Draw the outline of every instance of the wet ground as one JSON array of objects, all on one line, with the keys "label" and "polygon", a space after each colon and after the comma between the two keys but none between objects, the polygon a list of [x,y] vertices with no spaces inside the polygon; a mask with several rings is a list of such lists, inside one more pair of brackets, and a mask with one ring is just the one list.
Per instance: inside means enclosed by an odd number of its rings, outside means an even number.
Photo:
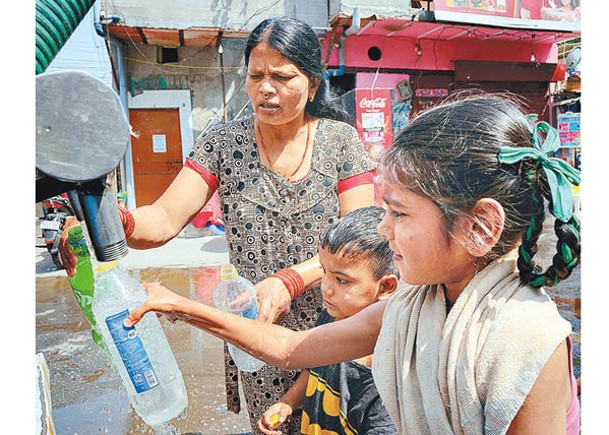
[{"label": "wet ground", "polygon": [[[53,415],[56,432],[61,435],[120,434],[155,434],[153,430],[142,421],[131,409],[120,379],[91,338],[90,330],[80,311],[66,278],[56,274],[50,277],[37,277],[36,282],[36,352],[43,352],[49,367]],[[224,397],[222,341],[206,333],[179,322],[171,324],[162,317],[161,321],[185,380],[189,402],[183,415],[172,421],[169,433],[180,434],[243,434],[249,432],[249,423],[245,412],[238,415],[226,412]],[[218,266],[211,267],[172,269],[144,269],[134,272],[147,281],[160,280],[180,294],[209,303],[211,295],[209,291],[219,279]]]},{"label": "wet ground", "polygon": [[[142,421],[131,409],[120,379],[91,339],[90,330],[80,311],[69,285],[64,271],[55,271],[51,260],[44,250],[38,249],[36,282],[36,352],[43,353],[49,366],[53,415],[56,432],[61,435],[122,434],[155,434],[153,430]],[[179,322],[172,324],[162,317],[161,321],[183,374],[188,394],[189,403],[183,415],[172,421],[164,433],[219,435],[250,433],[249,422],[244,412],[238,415],[227,412],[224,399],[222,341],[206,333]],[[180,294],[211,305],[211,293],[219,279],[219,264],[203,267],[189,266],[201,259],[195,258],[183,267],[158,267],[158,255],[154,258],[150,257],[140,261],[153,267],[133,267],[130,272],[145,281],[159,280]],[[580,329],[581,309],[580,290],[581,286],[580,267],[577,267],[571,277],[548,291],[556,302],[561,313],[573,326],[575,374],[580,376]],[[226,251],[210,238],[201,238],[200,244],[209,265],[210,252],[221,254]],[[542,237],[545,248],[540,249],[540,255],[547,256],[554,242],[551,235]],[[124,260],[136,258],[136,254],[131,254]],[[171,255],[166,251],[163,256],[167,260]]]}]

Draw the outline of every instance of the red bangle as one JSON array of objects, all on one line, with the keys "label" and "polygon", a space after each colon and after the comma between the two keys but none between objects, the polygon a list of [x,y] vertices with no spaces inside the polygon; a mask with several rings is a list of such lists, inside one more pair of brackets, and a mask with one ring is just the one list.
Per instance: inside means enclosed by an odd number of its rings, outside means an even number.
[{"label": "red bangle", "polygon": [[268,277],[274,277],[280,279],[286,287],[290,295],[292,300],[302,295],[305,289],[305,284],[303,279],[301,275],[293,269],[288,268],[286,269],[282,269],[271,275]]},{"label": "red bangle", "polygon": [[126,238],[129,238],[132,234],[134,230],[135,224],[133,216],[131,212],[125,208],[119,206],[118,209],[120,218],[125,234]]}]

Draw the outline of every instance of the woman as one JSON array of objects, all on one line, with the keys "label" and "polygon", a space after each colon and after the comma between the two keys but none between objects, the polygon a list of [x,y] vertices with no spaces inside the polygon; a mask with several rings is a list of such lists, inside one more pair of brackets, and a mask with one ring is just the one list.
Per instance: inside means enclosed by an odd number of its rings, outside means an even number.
[{"label": "woman", "polygon": [[[262,21],[252,32],[245,47],[245,63],[247,67],[246,89],[254,111],[253,115],[214,126],[197,141],[183,168],[167,191],[152,205],[121,211],[129,246],[138,250],[160,246],[175,237],[209,200],[215,191],[219,193],[231,261],[242,275],[256,284],[260,306],[260,321],[276,322],[293,330],[304,330],[314,325],[322,308],[322,294],[316,283],[322,276],[317,254],[318,237],[328,224],[352,210],[373,204],[372,164],[355,129],[349,125],[332,119],[346,119],[346,115],[332,104],[324,81],[320,47],[316,34],[308,25],[292,18],[275,18]],[[291,386],[299,372],[295,370],[285,371],[266,366],[257,373],[241,373],[253,432],[257,432],[256,423],[266,408],[280,399]],[[236,368],[225,348],[228,409],[237,413],[240,409]],[[293,418],[287,433],[299,433],[300,418]]]}]

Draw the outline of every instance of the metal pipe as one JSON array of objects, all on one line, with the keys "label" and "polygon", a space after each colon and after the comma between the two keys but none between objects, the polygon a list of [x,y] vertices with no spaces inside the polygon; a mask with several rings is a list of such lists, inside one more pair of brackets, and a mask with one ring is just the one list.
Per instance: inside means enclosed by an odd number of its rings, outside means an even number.
[{"label": "metal pipe", "polygon": [[223,56],[222,35],[221,31],[218,37],[218,51],[220,64],[221,78],[222,101],[223,113],[223,117],[224,123],[228,121],[227,109],[226,94],[225,76]]},{"label": "metal pipe", "polygon": [[[136,207],[135,200],[135,190],[134,183],[131,140],[129,141],[127,147],[123,160],[123,167],[125,170],[123,171],[127,194],[127,200],[126,205],[128,209],[132,209]],[[117,57],[117,61],[119,80],[119,95],[121,104],[128,121],[129,119],[128,99],[127,94],[127,75],[123,52],[124,48],[124,44],[116,45]]]},{"label": "metal pipe", "polygon": [[344,42],[347,38],[349,36],[359,31],[361,27],[361,16],[359,7],[356,7],[353,12],[351,26],[347,28],[339,38],[338,44],[339,44],[338,48],[339,64],[337,69],[326,70],[325,75],[325,79],[327,84],[327,88],[330,89],[329,77],[338,77],[344,75],[346,70],[344,50]]}]

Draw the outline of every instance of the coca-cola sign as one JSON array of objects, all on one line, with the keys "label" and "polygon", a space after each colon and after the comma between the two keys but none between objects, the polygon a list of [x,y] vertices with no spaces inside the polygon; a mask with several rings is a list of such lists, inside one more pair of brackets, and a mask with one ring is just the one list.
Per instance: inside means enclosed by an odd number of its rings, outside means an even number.
[{"label": "coca-cola sign", "polygon": [[360,101],[358,106],[362,109],[384,109],[386,106],[387,97],[378,97],[369,99],[365,97],[363,97]]},{"label": "coca-cola sign", "polygon": [[[364,146],[373,161],[378,162],[380,158],[387,148],[391,145],[392,139],[392,112],[391,89],[385,88],[357,88],[355,95],[356,102],[355,106],[356,112],[356,128],[362,140]],[[379,206],[383,206],[383,202],[380,192],[380,187],[378,182],[375,178],[374,184],[375,188],[375,204]]]}]

